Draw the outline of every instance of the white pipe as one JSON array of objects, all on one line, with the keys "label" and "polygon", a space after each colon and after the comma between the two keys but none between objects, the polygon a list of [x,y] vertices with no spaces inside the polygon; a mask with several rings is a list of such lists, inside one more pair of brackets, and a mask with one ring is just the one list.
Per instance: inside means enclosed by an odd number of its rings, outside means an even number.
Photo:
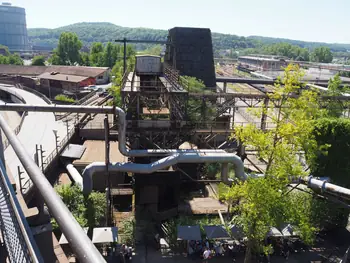
[{"label": "white pipe", "polygon": [[[247,176],[244,171],[244,166],[242,161],[237,155],[228,153],[212,153],[207,155],[200,153],[184,153],[180,154],[176,154],[169,156],[163,158],[155,162],[147,164],[129,163],[113,163],[109,164],[108,169],[111,172],[128,172],[144,174],[149,174],[176,164],[179,163],[222,163],[226,164],[229,163],[233,163],[236,177],[242,180],[246,180]],[[103,162],[96,162],[87,166],[84,170],[82,175],[83,179],[83,192],[87,194],[91,193],[93,187],[93,183],[92,178],[97,172],[102,172],[106,171],[106,164]],[[225,172],[222,173],[222,181],[227,184],[231,183],[227,175],[227,170],[229,169],[224,168]]]},{"label": "white pipe", "polygon": [[329,193],[331,194],[341,196],[350,199],[350,189],[345,188],[334,184],[329,183],[326,181],[319,180],[314,178],[311,176],[304,179],[301,179],[302,182],[307,182],[308,187],[314,190],[319,191],[322,193]]},{"label": "white pipe", "polygon": [[73,165],[69,162],[65,162],[64,165],[65,165],[68,172],[71,177],[77,186],[78,185],[82,190],[83,186],[83,180],[81,175]]}]

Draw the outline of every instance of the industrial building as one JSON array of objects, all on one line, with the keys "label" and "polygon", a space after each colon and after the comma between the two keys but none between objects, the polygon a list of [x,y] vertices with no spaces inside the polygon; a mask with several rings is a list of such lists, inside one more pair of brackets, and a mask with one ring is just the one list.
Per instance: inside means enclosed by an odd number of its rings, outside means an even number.
[{"label": "industrial building", "polygon": [[20,51],[29,49],[28,40],[26,21],[26,16],[25,9],[20,7],[13,6],[9,3],[4,2],[0,6],[0,44],[8,47],[10,51]]},{"label": "industrial building", "polygon": [[246,69],[252,71],[276,71],[283,70],[283,69],[287,64],[286,60],[283,58],[276,57],[270,56],[242,56],[238,58],[239,67],[243,69]]}]

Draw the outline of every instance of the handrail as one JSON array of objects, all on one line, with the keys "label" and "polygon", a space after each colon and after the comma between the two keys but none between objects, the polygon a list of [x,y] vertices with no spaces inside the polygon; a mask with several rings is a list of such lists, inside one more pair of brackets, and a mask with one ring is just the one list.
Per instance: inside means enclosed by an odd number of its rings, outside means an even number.
[{"label": "handrail", "polygon": [[[40,169],[28,154],[24,147],[10,128],[3,117],[0,114],[0,126],[6,136],[10,142],[15,152],[29,176],[38,190],[49,210],[57,222],[62,232],[67,238],[74,253],[81,262],[92,263],[105,262],[105,260],[83,230],[51,185],[50,183]],[[24,262],[22,261],[13,261],[16,262]]]},{"label": "handrail", "polygon": [[44,262],[39,251],[21,207],[19,203],[14,190],[10,182],[2,161],[0,159],[0,226],[6,245],[10,262]]}]

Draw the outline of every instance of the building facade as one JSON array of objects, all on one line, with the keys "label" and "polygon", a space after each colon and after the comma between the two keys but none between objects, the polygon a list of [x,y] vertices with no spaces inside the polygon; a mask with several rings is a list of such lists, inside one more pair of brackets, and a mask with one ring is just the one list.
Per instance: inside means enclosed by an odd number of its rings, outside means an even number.
[{"label": "building facade", "polygon": [[272,57],[249,56],[242,56],[238,58],[238,60],[239,66],[245,69],[251,70],[254,71],[276,71],[283,70],[283,68],[288,65],[287,64],[286,60],[282,58]]}]

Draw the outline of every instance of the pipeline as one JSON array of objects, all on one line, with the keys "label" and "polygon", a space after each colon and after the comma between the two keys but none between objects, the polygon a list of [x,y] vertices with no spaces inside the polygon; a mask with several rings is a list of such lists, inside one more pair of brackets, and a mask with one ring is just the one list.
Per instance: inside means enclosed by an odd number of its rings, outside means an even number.
[{"label": "pipeline", "polygon": [[73,164],[67,161],[63,163],[65,164],[66,169],[67,171],[77,186],[78,185],[81,189],[83,186],[83,182],[82,177],[75,167],[74,168]]},{"label": "pipeline", "polygon": [[321,180],[314,178],[311,176],[308,177],[299,179],[299,182],[305,184],[310,188],[318,192],[321,192],[322,194],[326,193],[338,196],[338,197],[342,197],[347,199],[350,200],[350,189],[345,188],[334,184],[332,184],[326,181]]},{"label": "pipeline", "polygon": [[[228,163],[233,163],[236,177],[242,180],[246,180],[247,176],[244,171],[244,166],[241,160],[237,155],[228,153],[211,153],[210,155],[206,155],[197,153],[178,153],[163,158],[152,163],[147,164],[129,163],[111,163],[108,167],[108,171],[113,172],[127,172],[145,174],[150,174],[176,164],[181,163],[223,163],[223,166],[221,176],[221,180],[226,184],[230,184],[232,183],[228,177]],[[103,162],[96,162],[87,166],[84,170],[82,175],[83,179],[83,191],[85,195],[91,193],[93,185],[92,178],[96,173],[106,171],[106,164]]]}]

